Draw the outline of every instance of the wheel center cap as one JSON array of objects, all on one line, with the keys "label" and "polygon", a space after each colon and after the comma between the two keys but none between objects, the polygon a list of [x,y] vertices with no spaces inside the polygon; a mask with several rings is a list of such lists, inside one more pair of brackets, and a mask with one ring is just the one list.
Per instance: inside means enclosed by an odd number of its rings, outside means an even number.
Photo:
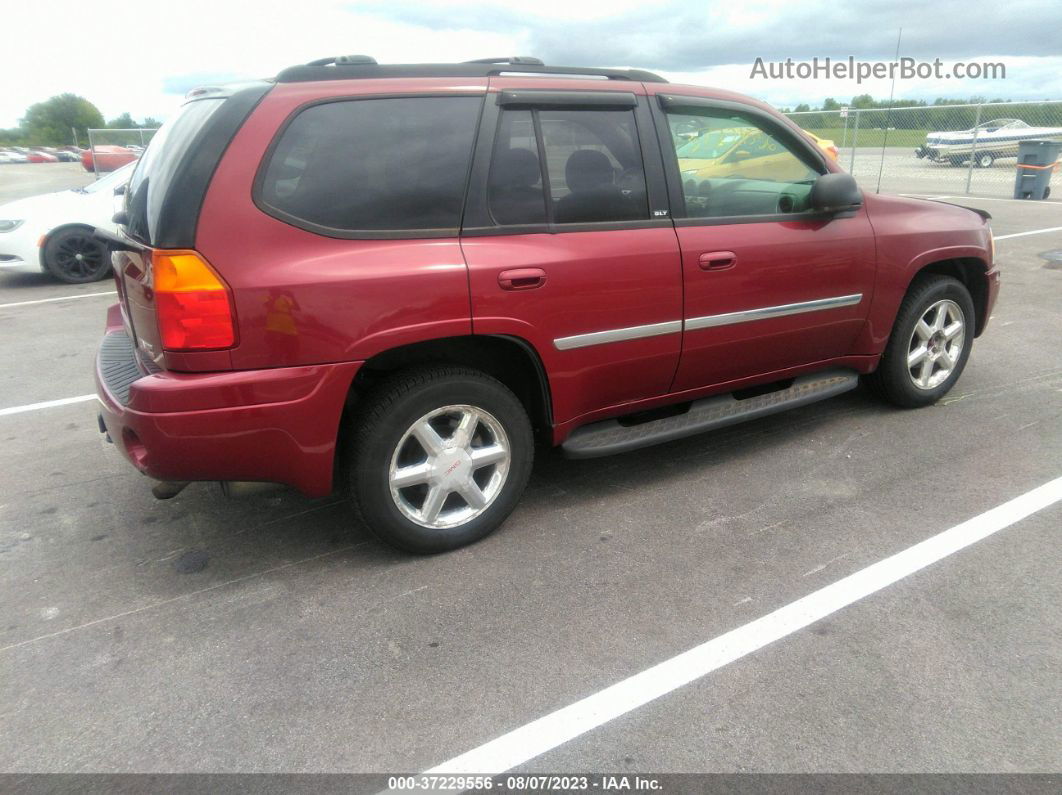
[{"label": "wheel center cap", "polygon": [[471,474],[471,457],[464,449],[454,448],[443,451],[436,457],[433,467],[433,474],[438,483],[448,486],[465,482]]},{"label": "wheel center cap", "polygon": [[81,260],[82,262],[84,258],[83,254],[79,253],[75,255],[75,259],[80,262]]}]

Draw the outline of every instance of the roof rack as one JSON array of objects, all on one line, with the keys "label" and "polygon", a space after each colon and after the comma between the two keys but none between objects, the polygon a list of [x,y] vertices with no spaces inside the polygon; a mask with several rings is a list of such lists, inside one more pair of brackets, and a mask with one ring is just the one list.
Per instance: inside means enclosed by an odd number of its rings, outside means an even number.
[{"label": "roof rack", "polygon": [[306,64],[293,66],[282,70],[276,77],[277,83],[287,83],[332,80],[409,77],[482,77],[501,74],[582,76],[641,82],[667,83],[663,77],[645,70],[583,67],[547,66],[539,59],[527,56],[516,56],[479,59],[460,63],[438,64],[378,64],[373,58],[363,55],[348,55],[317,59]]},{"label": "roof rack", "polygon": [[476,59],[467,61],[464,63],[475,64],[490,64],[531,65],[544,66],[544,63],[540,59],[528,56],[508,56],[510,57],[490,58]]}]

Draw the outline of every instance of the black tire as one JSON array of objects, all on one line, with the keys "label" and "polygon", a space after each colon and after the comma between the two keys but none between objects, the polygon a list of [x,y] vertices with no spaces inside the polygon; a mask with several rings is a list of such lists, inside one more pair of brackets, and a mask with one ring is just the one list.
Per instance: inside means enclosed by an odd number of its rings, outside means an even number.
[{"label": "black tire", "polygon": [[[887,345],[877,369],[865,379],[871,388],[891,403],[904,408],[916,408],[933,404],[949,391],[960,377],[970,355],[975,327],[975,310],[969,291],[961,282],[951,277],[933,274],[915,279],[901,304]],[[949,375],[942,381],[931,388],[921,388],[917,386],[908,365],[908,355],[914,346],[915,326],[932,306],[943,300],[952,301],[961,312],[964,326],[961,350]]]},{"label": "black tire", "polygon": [[[364,522],[380,540],[402,550],[419,554],[444,552],[478,541],[499,527],[516,506],[524,490],[532,468],[534,444],[530,421],[522,403],[505,385],[478,370],[456,366],[435,366],[400,372],[377,386],[355,418],[345,483]],[[399,448],[411,427],[423,417],[448,406],[471,406],[486,414],[502,428],[509,447],[508,471],[494,497],[478,515],[452,527],[427,527],[408,518],[392,495],[389,474],[393,457],[403,455]],[[453,491],[446,503],[453,497],[471,507],[459,493]],[[486,433],[490,430],[480,425],[476,433]]]},{"label": "black tire", "polygon": [[93,237],[93,229],[86,227],[70,227],[56,231],[50,235],[42,253],[42,261],[47,271],[56,278],[66,283],[81,284],[98,281],[111,275],[112,270],[108,252],[105,246]]},{"label": "black tire", "polygon": [[989,168],[995,163],[995,155],[992,153],[985,152],[983,153],[977,153],[975,163],[978,168]]}]

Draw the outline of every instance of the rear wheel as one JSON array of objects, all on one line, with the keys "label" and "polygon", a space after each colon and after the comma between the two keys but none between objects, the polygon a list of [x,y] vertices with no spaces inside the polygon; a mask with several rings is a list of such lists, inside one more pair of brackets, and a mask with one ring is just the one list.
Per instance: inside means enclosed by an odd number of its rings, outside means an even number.
[{"label": "rear wheel", "polygon": [[995,158],[993,154],[985,152],[986,153],[978,153],[976,157],[976,165],[980,168],[989,168],[994,164]]},{"label": "rear wheel", "polygon": [[940,275],[931,275],[915,281],[901,305],[890,338],[877,370],[867,378],[871,386],[890,402],[903,407],[920,407],[934,403],[950,390],[962,373],[972,348],[974,328],[974,307],[969,292],[963,284],[954,278]]},{"label": "rear wheel", "polygon": [[42,257],[45,267],[49,273],[62,281],[75,284],[92,282],[107,277],[111,272],[111,267],[105,246],[93,237],[93,232],[90,228],[75,227],[60,230],[50,235],[44,248]]},{"label": "rear wheel", "polygon": [[402,373],[383,384],[373,394],[358,418],[347,482],[365,523],[382,541],[404,550],[424,554],[450,550],[477,541],[497,528],[514,509],[525,488],[533,458],[533,437],[527,413],[515,395],[500,382],[478,371],[457,367],[435,367]]}]

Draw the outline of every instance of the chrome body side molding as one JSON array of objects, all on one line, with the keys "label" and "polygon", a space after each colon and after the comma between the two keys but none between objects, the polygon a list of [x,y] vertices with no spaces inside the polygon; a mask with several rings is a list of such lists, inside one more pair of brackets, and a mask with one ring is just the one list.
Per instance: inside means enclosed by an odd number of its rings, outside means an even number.
[{"label": "chrome body side molding", "polygon": [[555,339],[554,344],[558,350],[569,350],[609,343],[663,335],[742,323],[803,313],[857,305],[862,299],[862,294],[848,295],[721,314],[644,325],[579,334]]},{"label": "chrome body side molding", "polygon": [[689,331],[713,327],[730,325],[827,309],[832,309],[855,305],[861,301],[862,293],[821,299],[809,301],[747,310],[722,314],[690,318],[685,321],[685,330]]},{"label": "chrome body side molding", "polygon": [[676,333],[682,331],[682,321],[675,320],[658,323],[581,334],[555,339],[554,344],[558,350],[567,350],[614,342],[631,340]]}]

